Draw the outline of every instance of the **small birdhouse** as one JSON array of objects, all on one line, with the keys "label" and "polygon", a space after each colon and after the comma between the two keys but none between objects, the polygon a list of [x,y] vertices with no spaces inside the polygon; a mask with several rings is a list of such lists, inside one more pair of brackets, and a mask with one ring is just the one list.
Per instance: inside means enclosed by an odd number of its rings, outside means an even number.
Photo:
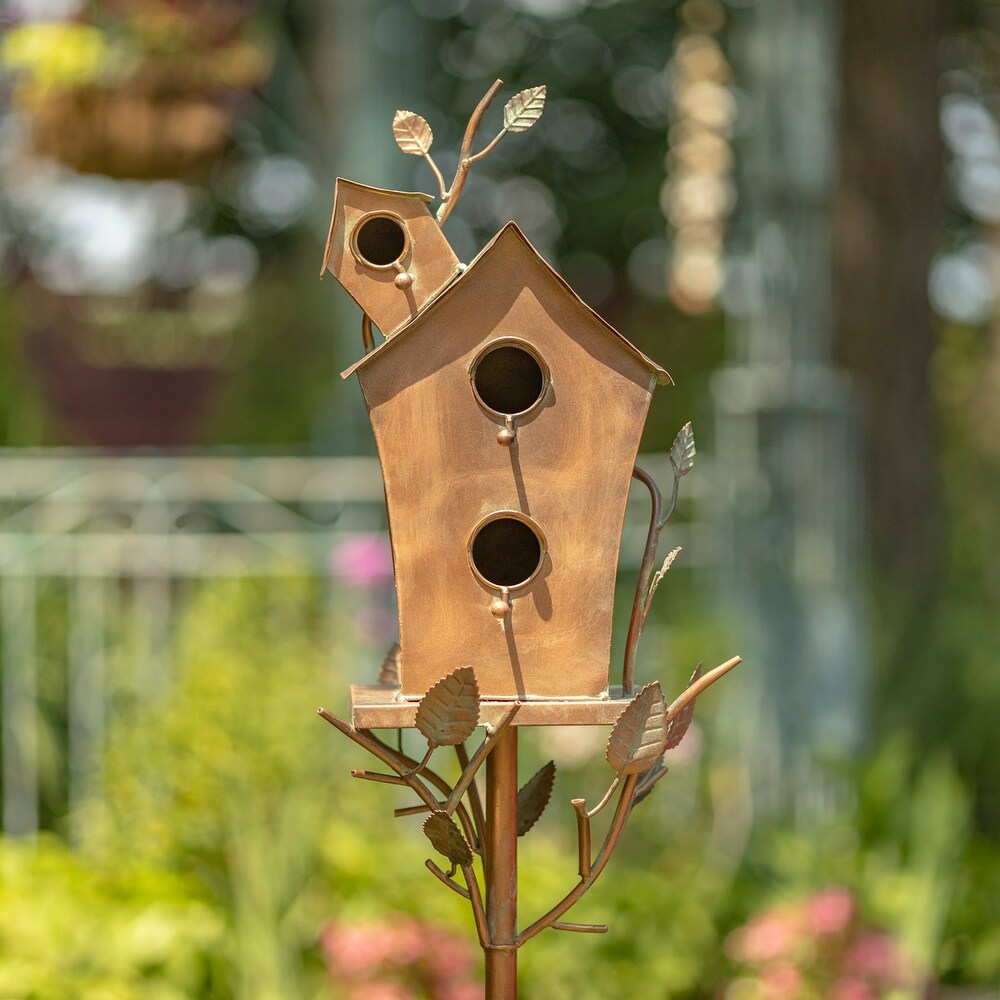
[{"label": "small birdhouse", "polygon": [[607,698],[616,567],[633,466],[654,387],[671,376],[591,310],[537,252],[514,222],[507,224],[468,266],[461,265],[428,208],[430,197],[379,189],[339,179],[324,263],[387,337],[342,374],[358,376],[370,416],[384,478],[399,611],[401,696],[416,698],[460,665],[473,666],[482,697],[505,700]]},{"label": "small birdhouse", "polygon": [[416,317],[421,309],[459,273],[457,258],[426,204],[434,199],[424,194],[386,191],[338,178],[335,193],[335,204],[323,264],[323,273],[328,269],[359,304],[365,313],[386,336],[391,336]]}]

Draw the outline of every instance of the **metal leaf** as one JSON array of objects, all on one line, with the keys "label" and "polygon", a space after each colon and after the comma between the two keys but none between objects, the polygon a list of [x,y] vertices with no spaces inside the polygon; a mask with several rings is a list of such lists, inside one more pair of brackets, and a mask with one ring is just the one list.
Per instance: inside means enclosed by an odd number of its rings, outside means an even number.
[{"label": "metal leaf", "polygon": [[665,750],[666,732],[664,719],[665,707],[663,695],[658,682],[654,682],[643,687],[621,714],[612,731],[606,753],[609,764],[622,775],[639,772],[650,766]]},{"label": "metal leaf", "polygon": [[453,820],[444,811],[434,811],[423,824],[423,831],[437,851],[448,859],[453,866],[466,866],[472,864],[472,850]]},{"label": "metal leaf", "polygon": [[680,478],[688,474],[693,467],[696,455],[695,442],[691,423],[687,422],[680,430],[674,440],[669,452],[669,458],[676,477]]},{"label": "metal leaf", "polygon": [[397,110],[394,117],[392,126],[395,139],[398,146],[403,152],[412,155],[423,155],[428,152],[433,142],[433,135],[430,125],[423,117],[416,113],[404,110]]},{"label": "metal leaf", "polygon": [[503,111],[504,128],[510,132],[522,132],[532,127],[541,116],[544,108],[546,93],[546,85],[526,89],[514,95],[506,104]]},{"label": "metal leaf", "polygon": [[396,687],[400,686],[400,673],[401,645],[397,642],[391,646],[382,662],[377,678],[377,684]]},{"label": "metal leaf", "polygon": [[517,798],[517,835],[522,836],[527,833],[543,814],[552,794],[556,770],[555,761],[549,761],[519,790]]},{"label": "metal leaf", "polygon": [[425,694],[417,710],[415,724],[431,746],[453,746],[464,742],[474,731],[478,723],[480,707],[478,687],[474,671],[469,667],[461,667],[438,682]]},{"label": "metal leaf", "polygon": [[[667,723],[666,732],[666,749],[672,749],[680,744],[690,725],[693,717],[696,698],[690,702],[672,719]],[[689,681],[688,687],[701,677],[702,670],[702,664],[699,663]]]},{"label": "metal leaf", "polygon": [[642,621],[644,625],[651,607],[653,599],[660,584],[672,565],[682,548],[679,546],[671,550],[666,557],[661,567],[654,575],[649,586],[644,607]]},{"label": "metal leaf", "polygon": [[657,782],[669,771],[664,764],[661,756],[650,769],[644,771],[637,786],[637,790],[633,799],[633,804],[637,804],[641,802],[650,795]]}]

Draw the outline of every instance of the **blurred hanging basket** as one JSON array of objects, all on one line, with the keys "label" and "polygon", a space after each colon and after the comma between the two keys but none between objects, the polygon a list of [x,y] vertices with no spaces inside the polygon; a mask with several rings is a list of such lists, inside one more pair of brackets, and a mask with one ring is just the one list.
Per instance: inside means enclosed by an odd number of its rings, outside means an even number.
[{"label": "blurred hanging basket", "polygon": [[238,352],[235,337],[235,323],[216,316],[214,329],[206,330],[189,303],[178,302],[169,307],[150,301],[149,291],[130,297],[55,294],[29,282],[21,285],[30,305],[31,322],[27,344],[28,360],[35,371],[59,429],[59,436],[72,443],[109,447],[197,445],[206,420]]},{"label": "blurred hanging basket", "polygon": [[144,56],[131,74],[114,87],[100,83],[54,91],[29,109],[33,151],[83,173],[96,173],[120,179],[189,179],[203,173],[221,158],[228,144],[234,115],[249,92],[267,74],[269,59],[260,47],[241,40],[207,52]]},{"label": "blurred hanging basket", "polygon": [[28,355],[61,433],[70,442],[107,446],[196,444],[212,403],[236,358],[241,322],[251,307],[257,254],[250,240],[240,236],[214,237],[202,214],[212,196],[197,184],[228,156],[234,122],[272,64],[267,50],[247,31],[253,0],[105,0],[73,20],[16,24],[0,44],[0,61],[13,86],[14,101],[28,127],[21,162],[22,215],[33,247],[20,285],[26,301]]},{"label": "blurred hanging basket", "polygon": [[226,144],[230,124],[224,111],[205,100],[181,98],[159,99],[91,89],[59,95],[38,108],[33,117],[33,146],[37,154],[55,159],[81,173],[98,173],[121,179],[140,179],[185,178],[202,171],[218,159]]}]

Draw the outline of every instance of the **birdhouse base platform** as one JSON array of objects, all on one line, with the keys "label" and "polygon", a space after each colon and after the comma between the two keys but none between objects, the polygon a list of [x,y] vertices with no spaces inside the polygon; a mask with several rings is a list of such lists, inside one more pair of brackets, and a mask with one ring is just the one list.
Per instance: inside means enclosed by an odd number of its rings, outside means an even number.
[{"label": "birdhouse base platform", "polygon": [[[607,697],[557,700],[523,700],[511,725],[517,726],[584,726],[613,725],[633,697],[623,695],[621,688],[611,688]],[[357,729],[397,729],[414,728],[419,701],[400,698],[397,688],[374,685],[351,685],[351,723]],[[508,713],[514,699],[484,699],[480,701],[480,725],[496,725]]]}]

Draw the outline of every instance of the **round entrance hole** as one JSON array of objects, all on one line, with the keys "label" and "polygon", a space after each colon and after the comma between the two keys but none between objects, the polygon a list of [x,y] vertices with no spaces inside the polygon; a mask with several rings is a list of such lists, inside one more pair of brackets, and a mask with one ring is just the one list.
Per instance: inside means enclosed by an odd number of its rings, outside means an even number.
[{"label": "round entrance hole", "polygon": [[390,216],[378,215],[366,219],[357,229],[355,235],[355,245],[357,253],[365,262],[373,266],[382,267],[391,265],[402,257],[406,248],[406,233],[400,222]]},{"label": "round entrance hole", "polygon": [[512,516],[500,516],[490,520],[479,528],[473,538],[470,549],[471,560],[475,569],[486,583],[499,588],[504,587],[512,588],[526,583],[536,572],[540,566],[543,548],[542,540],[533,528],[523,520]]},{"label": "round entrance hole", "polygon": [[522,347],[508,343],[488,350],[476,362],[473,373],[473,382],[477,395],[485,407],[501,415],[515,415],[528,410],[540,400],[545,390],[546,377],[538,358]]}]

